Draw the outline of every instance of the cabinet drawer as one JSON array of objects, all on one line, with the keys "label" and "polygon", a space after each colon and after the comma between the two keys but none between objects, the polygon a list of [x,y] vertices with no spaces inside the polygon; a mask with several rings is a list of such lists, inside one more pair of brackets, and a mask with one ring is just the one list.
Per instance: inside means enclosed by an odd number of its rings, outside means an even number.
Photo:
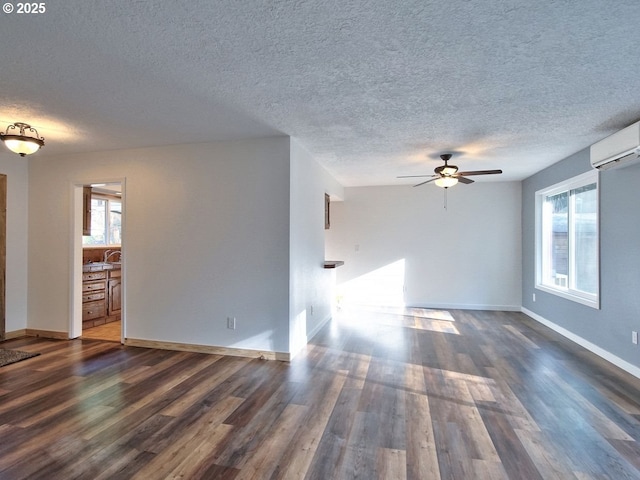
[{"label": "cabinet drawer", "polygon": [[83,273],[83,282],[96,280],[105,279],[107,278],[107,272],[105,271],[99,271],[97,272],[87,272]]},{"label": "cabinet drawer", "polygon": [[83,321],[97,318],[106,316],[106,308],[105,301],[103,300],[83,304],[83,312],[82,317]]},{"label": "cabinet drawer", "polygon": [[83,295],[83,303],[94,301],[98,300],[105,299],[105,292],[103,291],[94,291],[96,292],[87,293]]},{"label": "cabinet drawer", "polygon": [[110,270],[109,273],[109,278],[120,278],[121,276],[121,270],[119,269],[115,269],[117,270]]},{"label": "cabinet drawer", "polygon": [[91,292],[99,290],[104,290],[106,287],[106,281],[98,281],[100,282],[84,283],[83,282],[82,288],[83,294],[89,292]]}]

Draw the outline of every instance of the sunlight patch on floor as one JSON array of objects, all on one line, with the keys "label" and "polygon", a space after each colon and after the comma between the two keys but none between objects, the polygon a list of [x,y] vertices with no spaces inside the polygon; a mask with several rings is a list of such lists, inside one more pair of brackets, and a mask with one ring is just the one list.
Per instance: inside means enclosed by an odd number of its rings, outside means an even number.
[{"label": "sunlight patch on floor", "polygon": [[376,312],[390,314],[430,319],[447,321],[451,322],[455,322],[455,319],[449,311],[440,309],[433,309],[421,307],[387,306],[382,306],[374,308]]},{"label": "sunlight patch on floor", "polygon": [[446,321],[455,322],[454,318],[449,311],[445,310],[413,307],[405,307],[404,310],[404,315],[427,318]]},{"label": "sunlight patch on floor", "polygon": [[422,319],[416,318],[415,325],[408,328],[413,328],[419,330],[426,330],[436,332],[453,334],[460,335],[460,333],[454,324],[448,321],[433,320],[427,319]]},{"label": "sunlight patch on floor", "polygon": [[354,324],[364,324],[382,326],[398,327],[460,335],[459,331],[455,325],[455,320],[448,311],[440,310],[419,309],[399,307],[377,307],[366,305],[350,305],[339,312],[337,316],[343,323]]}]

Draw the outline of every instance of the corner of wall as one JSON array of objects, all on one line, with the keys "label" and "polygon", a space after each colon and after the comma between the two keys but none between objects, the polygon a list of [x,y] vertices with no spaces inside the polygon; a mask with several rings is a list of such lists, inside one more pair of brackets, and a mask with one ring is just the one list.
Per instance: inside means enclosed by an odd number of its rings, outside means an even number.
[{"label": "corner of wall", "polygon": [[326,319],[330,318],[332,289],[324,263],[325,258],[324,201],[325,193],[336,192],[343,195],[342,187],[312,156],[296,139],[291,138],[290,201],[290,241],[289,336],[290,352],[294,355],[303,349],[309,338],[326,324]]},{"label": "corner of wall", "polygon": [[547,327],[602,358],[634,376],[640,379],[640,368],[630,363],[610,352],[592,343],[585,339],[526,308],[522,307],[521,311],[534,320]]}]

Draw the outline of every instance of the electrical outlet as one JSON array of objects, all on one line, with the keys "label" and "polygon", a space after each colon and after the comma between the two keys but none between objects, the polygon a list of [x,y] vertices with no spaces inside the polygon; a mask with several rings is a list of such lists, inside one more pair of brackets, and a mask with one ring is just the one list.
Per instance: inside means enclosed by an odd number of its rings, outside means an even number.
[{"label": "electrical outlet", "polygon": [[236,327],[236,318],[234,317],[227,317],[227,328],[230,329],[235,329]]},{"label": "electrical outlet", "polygon": [[532,295],[533,302],[536,302],[536,295],[534,292]]},{"label": "electrical outlet", "polygon": [[314,308],[312,304],[310,307],[310,316],[313,316],[314,312]]},{"label": "electrical outlet", "polygon": [[638,332],[636,331],[632,331],[632,343],[636,345],[638,344]]}]

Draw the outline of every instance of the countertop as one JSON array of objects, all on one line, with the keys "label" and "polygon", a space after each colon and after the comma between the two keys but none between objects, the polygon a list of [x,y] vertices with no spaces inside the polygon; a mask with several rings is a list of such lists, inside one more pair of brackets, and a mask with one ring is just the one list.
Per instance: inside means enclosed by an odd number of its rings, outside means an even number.
[{"label": "countertop", "polygon": [[117,270],[121,269],[121,262],[92,262],[94,263],[83,264],[83,273],[88,272],[100,271],[107,270]]},{"label": "countertop", "polygon": [[344,265],[344,261],[338,261],[335,260],[331,261],[325,261],[324,264],[324,268],[327,269],[332,269],[342,265]]}]

